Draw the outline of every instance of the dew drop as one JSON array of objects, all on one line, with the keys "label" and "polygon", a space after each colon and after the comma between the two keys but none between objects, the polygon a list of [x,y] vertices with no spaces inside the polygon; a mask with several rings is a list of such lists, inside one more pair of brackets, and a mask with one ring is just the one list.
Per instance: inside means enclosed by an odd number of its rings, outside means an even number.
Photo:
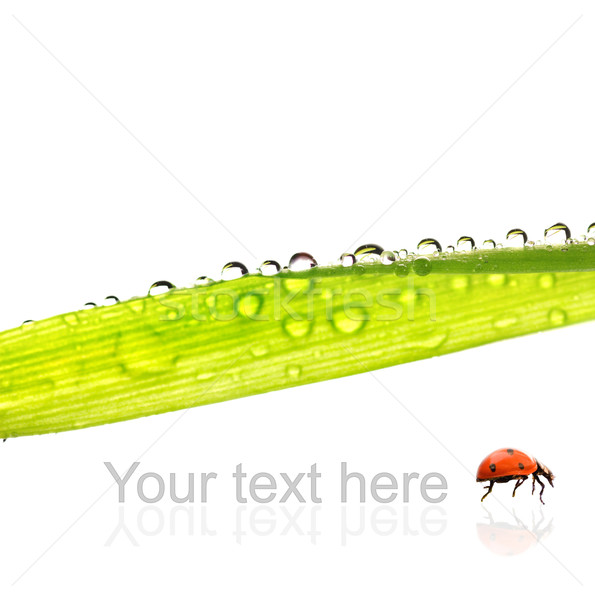
[{"label": "dew drop", "polygon": [[246,317],[254,320],[261,310],[264,302],[262,294],[248,293],[240,298],[238,305],[239,313]]},{"label": "dew drop", "polygon": [[288,315],[282,322],[283,331],[291,338],[299,338],[307,336],[311,331],[313,327],[313,320],[299,320],[290,315]]},{"label": "dew drop", "polygon": [[298,252],[292,256],[289,262],[289,269],[293,271],[305,271],[317,266],[317,263],[313,256],[305,252]]},{"label": "dew drop", "polygon": [[175,287],[170,281],[161,280],[152,284],[149,290],[149,295],[154,296],[165,293],[169,291]]},{"label": "dew drop", "polygon": [[87,310],[98,307],[97,306],[96,303],[92,302],[88,302],[84,304],[83,309],[83,310]]},{"label": "dew drop", "polygon": [[408,257],[408,253],[407,249],[400,249],[398,253],[400,259],[405,259]]},{"label": "dew drop", "polygon": [[196,279],[195,284],[197,286],[208,286],[214,283],[213,279],[210,278],[206,276],[200,276]]},{"label": "dew drop", "polygon": [[560,326],[566,323],[567,319],[567,315],[566,312],[558,308],[553,308],[549,313],[548,317],[551,324],[555,326]]},{"label": "dew drop", "polygon": [[523,247],[527,241],[528,237],[524,230],[517,228],[513,228],[508,232],[506,236],[507,244],[510,247]]},{"label": "dew drop", "polygon": [[300,378],[302,370],[300,366],[295,365],[291,365],[287,367],[286,372],[288,378],[292,380],[297,380]]},{"label": "dew drop", "polygon": [[570,229],[566,225],[562,223],[557,223],[546,229],[544,233],[546,243],[559,244],[566,243],[569,239],[571,235]]},{"label": "dew drop", "polygon": [[79,321],[77,315],[73,313],[70,313],[63,316],[63,319],[66,324],[70,326],[75,326],[79,324]]},{"label": "dew drop", "polygon": [[354,265],[356,261],[356,259],[354,255],[350,253],[343,253],[340,258],[340,262],[343,267],[350,267]]},{"label": "dew drop", "polygon": [[501,287],[506,284],[508,280],[508,276],[505,274],[494,273],[487,276],[487,279],[490,284],[495,287]]},{"label": "dew drop", "polygon": [[413,261],[413,270],[417,275],[422,276],[426,276],[431,272],[432,268],[432,263],[429,258],[425,257],[419,257]]},{"label": "dew drop", "polygon": [[108,295],[104,300],[103,305],[105,306],[109,306],[117,304],[120,302],[119,298],[113,295]]},{"label": "dew drop", "polygon": [[256,357],[261,357],[267,355],[269,351],[267,345],[260,343],[259,343],[252,346],[251,349],[252,354]]},{"label": "dew drop", "polygon": [[432,238],[425,238],[418,243],[417,248],[422,254],[433,254],[436,252],[441,252],[442,248],[438,241]]},{"label": "dew drop", "polygon": [[595,245],[595,238],[590,237],[590,238],[587,239],[587,244],[591,246]]},{"label": "dew drop", "polygon": [[445,252],[449,254],[453,254],[455,251],[455,247],[451,245],[450,245],[445,248]]},{"label": "dew drop", "polygon": [[232,261],[225,264],[222,269],[221,275],[222,279],[227,281],[237,279],[242,277],[248,273],[248,269],[241,263],[236,261]]},{"label": "dew drop", "polygon": [[332,324],[336,330],[342,333],[351,334],[355,333],[361,330],[364,326],[369,317],[368,313],[362,307],[351,307],[347,313],[343,308],[337,308],[333,310],[332,319]]},{"label": "dew drop", "polygon": [[213,378],[216,374],[209,372],[201,372],[203,373],[198,373],[194,378],[198,381],[206,381]]},{"label": "dew drop", "polygon": [[544,273],[539,276],[538,281],[540,287],[546,289],[552,288],[555,284],[555,278],[554,274],[550,273]]},{"label": "dew drop", "polygon": [[475,243],[472,237],[468,236],[463,236],[458,239],[457,244],[457,249],[460,251],[472,251],[475,247]]},{"label": "dew drop", "polygon": [[364,244],[357,248],[354,254],[357,260],[361,259],[364,256],[371,255],[375,255],[380,256],[384,250],[381,246],[374,244]]},{"label": "dew drop", "polygon": [[405,263],[398,263],[395,268],[395,272],[398,277],[406,277],[408,274],[410,269],[409,264]]},{"label": "dew drop", "polygon": [[458,275],[451,278],[451,285],[452,289],[459,290],[463,290],[469,287],[470,280],[468,276],[464,275]]},{"label": "dew drop", "polygon": [[595,233],[595,222],[590,225],[589,226],[587,230],[587,234],[590,234]]},{"label": "dew drop", "polygon": [[33,326],[34,322],[33,320],[26,320],[22,322],[22,327],[26,329],[30,328]]},{"label": "dew drop", "polygon": [[483,248],[486,249],[495,249],[496,247],[496,242],[492,239],[488,239],[483,242]]},{"label": "dew drop", "polygon": [[259,266],[259,272],[264,276],[271,276],[275,275],[281,271],[281,266],[277,261],[271,260],[266,260]]},{"label": "dew drop", "polygon": [[396,259],[394,252],[393,252],[389,250],[384,250],[380,256],[381,263],[385,265],[390,265],[394,263]]},{"label": "dew drop", "polygon": [[513,315],[503,315],[496,318],[493,323],[495,328],[504,329],[515,325],[518,321],[517,317]]}]

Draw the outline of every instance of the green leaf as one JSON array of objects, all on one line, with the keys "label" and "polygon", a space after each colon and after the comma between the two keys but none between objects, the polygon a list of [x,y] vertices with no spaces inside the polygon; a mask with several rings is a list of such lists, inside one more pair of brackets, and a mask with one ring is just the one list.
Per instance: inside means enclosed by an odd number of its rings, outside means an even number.
[{"label": "green leaf", "polygon": [[306,384],[436,356],[500,340],[595,319],[595,247],[585,242],[564,245],[485,250],[406,258],[390,265],[358,263],[351,267],[317,267],[304,272],[283,271],[272,277],[257,275],[125,301],[115,305],[79,311],[28,324],[0,334],[0,438],[55,432],[98,425]]}]

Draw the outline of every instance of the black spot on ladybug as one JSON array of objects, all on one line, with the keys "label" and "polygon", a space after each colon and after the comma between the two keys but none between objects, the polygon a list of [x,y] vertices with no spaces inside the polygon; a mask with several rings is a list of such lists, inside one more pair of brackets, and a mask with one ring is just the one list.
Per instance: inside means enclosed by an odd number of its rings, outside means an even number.
[{"label": "black spot on ladybug", "polygon": [[509,448],[508,450],[507,448],[507,452],[509,455],[513,455],[514,454],[514,450]]},{"label": "black spot on ladybug", "polygon": [[519,468],[519,469],[523,470],[524,469],[524,465],[523,464],[519,462],[518,464]]},{"label": "black spot on ladybug", "polygon": [[493,463],[489,465],[490,470],[493,472],[495,472],[496,468],[496,465]]}]

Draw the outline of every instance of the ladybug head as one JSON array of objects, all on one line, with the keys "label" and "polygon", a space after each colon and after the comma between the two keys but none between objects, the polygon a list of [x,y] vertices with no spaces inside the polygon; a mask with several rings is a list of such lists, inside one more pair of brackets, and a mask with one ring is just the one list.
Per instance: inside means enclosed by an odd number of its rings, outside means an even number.
[{"label": "ladybug head", "polygon": [[553,481],[555,477],[548,467],[547,467],[538,461],[536,461],[537,465],[537,469],[536,473],[543,476],[549,483],[553,488]]}]

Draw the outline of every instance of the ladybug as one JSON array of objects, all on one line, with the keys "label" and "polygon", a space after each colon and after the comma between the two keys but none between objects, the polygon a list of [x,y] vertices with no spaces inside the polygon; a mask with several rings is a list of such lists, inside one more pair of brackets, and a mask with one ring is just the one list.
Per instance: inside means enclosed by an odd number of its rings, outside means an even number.
[{"label": "ladybug", "polygon": [[542,497],[545,487],[544,483],[539,479],[539,475],[543,476],[553,488],[554,475],[549,469],[534,458],[519,450],[510,448],[503,448],[490,453],[481,463],[478,468],[476,482],[489,482],[489,486],[483,488],[488,490],[481,499],[482,502],[492,491],[494,483],[504,483],[517,479],[512,496],[514,497],[517,489],[531,474],[533,478],[532,495],[535,490],[535,481],[541,486],[540,499],[544,505]]}]

